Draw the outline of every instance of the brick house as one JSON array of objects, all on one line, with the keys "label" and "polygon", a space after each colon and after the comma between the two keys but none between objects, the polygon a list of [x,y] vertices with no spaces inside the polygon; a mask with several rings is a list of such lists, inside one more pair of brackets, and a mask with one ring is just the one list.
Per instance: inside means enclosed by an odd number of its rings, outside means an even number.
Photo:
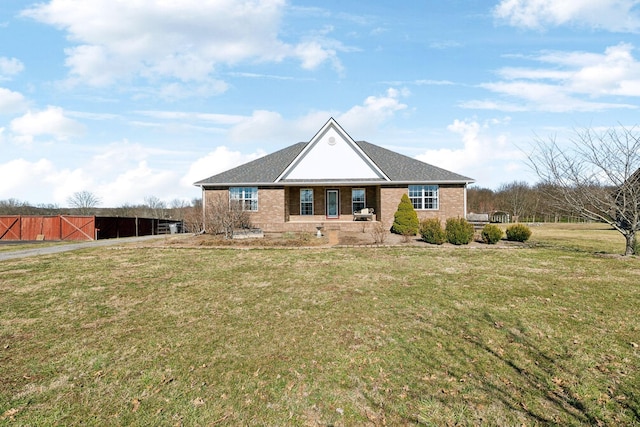
[{"label": "brick house", "polygon": [[[197,182],[193,185],[202,187],[203,205],[206,210],[209,201],[222,194],[225,199],[237,201],[250,215],[252,225],[266,232],[305,231],[316,231],[318,226],[349,231],[361,231],[379,222],[389,229],[403,193],[408,194],[420,219],[434,217],[440,218],[443,222],[450,217],[466,217],[466,190],[472,179],[394,152],[364,141],[354,141],[332,117],[309,142],[300,142],[261,158]],[[353,215],[368,210],[372,215]]]}]

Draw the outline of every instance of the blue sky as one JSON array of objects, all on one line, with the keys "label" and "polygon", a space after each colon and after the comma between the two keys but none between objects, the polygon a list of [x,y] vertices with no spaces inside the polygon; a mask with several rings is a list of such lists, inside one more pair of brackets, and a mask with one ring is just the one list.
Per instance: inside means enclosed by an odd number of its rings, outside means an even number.
[{"label": "blue sky", "polygon": [[537,181],[524,160],[536,137],[568,141],[574,129],[638,125],[640,92],[640,0],[449,0],[395,1],[315,0],[49,0],[45,1],[1,0],[0,5],[0,198],[66,206],[68,197],[77,191],[90,190],[108,207],[140,203],[152,195],[168,203],[201,196],[194,182],[300,141],[309,141],[331,116],[356,140],[364,140],[474,178],[477,186],[493,188],[513,180]]}]

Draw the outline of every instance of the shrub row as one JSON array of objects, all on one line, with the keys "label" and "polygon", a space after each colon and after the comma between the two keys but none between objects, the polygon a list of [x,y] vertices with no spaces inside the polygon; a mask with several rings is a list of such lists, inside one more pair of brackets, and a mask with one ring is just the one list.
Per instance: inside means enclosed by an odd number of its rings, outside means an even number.
[{"label": "shrub row", "polygon": [[423,220],[420,224],[419,231],[422,238],[425,242],[439,245],[448,242],[456,245],[467,244],[473,239],[474,233],[473,225],[463,218],[451,218],[447,219],[444,230],[442,227],[440,220],[436,218]]},{"label": "shrub row", "polygon": [[[431,218],[420,221],[419,231],[423,241],[428,243],[440,245],[446,242],[457,245],[468,244],[473,240],[474,234],[474,230],[473,225],[463,218],[448,218],[443,230],[440,220],[436,218]],[[531,231],[525,224],[514,224],[506,228],[506,236],[507,240],[512,241],[525,242],[531,235]],[[482,241],[488,244],[496,244],[503,236],[503,232],[501,228],[493,224],[488,224],[483,227],[481,234]]]}]

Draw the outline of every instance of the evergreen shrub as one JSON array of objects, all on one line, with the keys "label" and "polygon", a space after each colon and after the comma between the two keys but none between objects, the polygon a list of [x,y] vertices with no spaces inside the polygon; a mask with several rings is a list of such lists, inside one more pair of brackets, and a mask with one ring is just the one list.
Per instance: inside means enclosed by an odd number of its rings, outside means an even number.
[{"label": "evergreen shrub", "polygon": [[392,227],[392,232],[405,236],[414,236],[417,234],[419,226],[419,222],[417,214],[407,194],[403,194],[397,210],[394,216],[394,221]]},{"label": "evergreen shrub", "polygon": [[512,241],[523,242],[527,241],[530,237],[532,232],[526,225],[522,224],[515,224],[510,226],[506,230],[506,234],[507,240]]},{"label": "evergreen shrub", "polygon": [[426,219],[420,222],[420,233],[422,240],[428,243],[433,244],[439,245],[443,244],[446,240],[446,236],[440,220],[437,218],[429,218],[431,219]]},{"label": "evergreen shrub", "polygon": [[467,244],[472,241],[474,234],[474,229],[473,225],[463,218],[450,218],[446,220],[445,231],[446,238],[449,243],[457,245]]},{"label": "evergreen shrub", "polygon": [[488,244],[494,244],[498,242],[503,236],[503,232],[501,228],[493,224],[486,224],[481,231],[482,241]]}]

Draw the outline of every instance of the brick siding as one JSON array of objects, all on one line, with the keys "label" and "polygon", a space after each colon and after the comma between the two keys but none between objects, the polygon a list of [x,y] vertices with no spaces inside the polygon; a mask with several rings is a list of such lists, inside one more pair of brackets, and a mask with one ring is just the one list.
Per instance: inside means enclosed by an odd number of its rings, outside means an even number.
[{"label": "brick siding", "polygon": [[[353,231],[368,229],[372,227],[373,222],[352,221],[351,187],[321,187],[258,188],[258,212],[250,212],[252,225],[268,232],[301,231],[315,232],[318,225]],[[390,228],[392,224],[396,210],[403,194],[408,194],[408,185],[393,187],[366,187],[366,206],[375,208],[376,220],[382,222],[384,226]],[[439,210],[417,210],[418,216],[420,220],[428,218],[438,218],[444,223],[449,217],[463,217],[465,213],[465,185],[439,185]],[[327,189],[339,189],[340,195],[340,220],[325,219],[325,195]],[[300,188],[314,188],[314,216],[299,216],[300,208]],[[228,200],[228,189],[223,189],[204,190],[203,196],[205,203],[217,194],[223,194]],[[352,188],[364,188],[361,186]]]}]

